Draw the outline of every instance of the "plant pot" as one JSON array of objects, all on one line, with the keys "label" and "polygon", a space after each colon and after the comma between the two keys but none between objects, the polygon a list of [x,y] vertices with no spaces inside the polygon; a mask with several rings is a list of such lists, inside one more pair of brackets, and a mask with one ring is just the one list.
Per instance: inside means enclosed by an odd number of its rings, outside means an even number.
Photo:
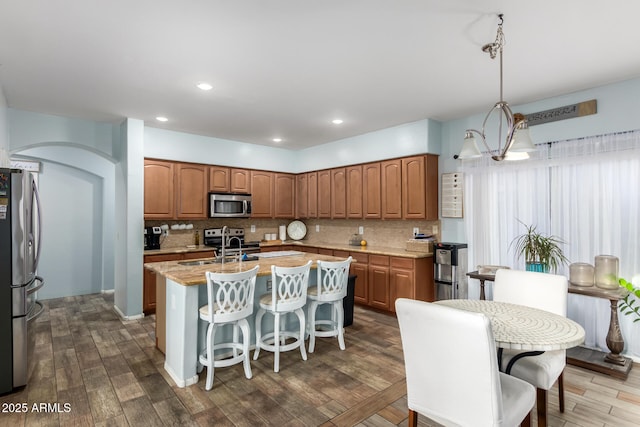
[{"label": "plant pot", "polygon": [[549,272],[549,266],[545,264],[537,262],[526,262],[526,271],[538,272],[547,273]]}]

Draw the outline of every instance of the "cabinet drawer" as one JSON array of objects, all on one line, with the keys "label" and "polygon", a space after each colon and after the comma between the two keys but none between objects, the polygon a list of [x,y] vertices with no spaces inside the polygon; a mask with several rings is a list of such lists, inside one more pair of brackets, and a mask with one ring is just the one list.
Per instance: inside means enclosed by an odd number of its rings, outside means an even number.
[{"label": "cabinet drawer", "polygon": [[143,261],[144,263],[148,263],[168,261],[172,261],[179,260],[183,259],[181,254],[159,254],[157,255],[148,255],[144,256]]},{"label": "cabinet drawer", "polygon": [[388,266],[389,264],[389,256],[377,255],[370,255],[369,258],[369,264],[374,265],[384,266]]},{"label": "cabinet drawer", "polygon": [[410,258],[398,257],[391,257],[390,261],[391,265],[391,267],[395,268],[406,269],[413,269],[414,267],[414,259]]},{"label": "cabinet drawer", "polygon": [[186,260],[190,259],[211,258],[215,256],[213,250],[211,251],[192,252],[184,253],[182,258]]},{"label": "cabinet drawer", "polygon": [[369,260],[369,255],[365,253],[357,252],[350,252],[350,256],[352,256],[353,260],[353,262],[368,264]]},{"label": "cabinet drawer", "polygon": [[334,250],[333,252],[333,256],[334,256],[346,259],[349,257],[349,253],[348,251],[338,250]]},{"label": "cabinet drawer", "polygon": [[333,256],[333,251],[332,249],[318,248],[318,254]]}]

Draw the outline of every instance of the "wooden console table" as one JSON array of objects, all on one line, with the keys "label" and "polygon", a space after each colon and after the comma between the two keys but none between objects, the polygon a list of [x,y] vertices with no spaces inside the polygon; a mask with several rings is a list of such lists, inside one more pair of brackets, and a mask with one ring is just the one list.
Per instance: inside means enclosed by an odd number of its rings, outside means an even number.
[{"label": "wooden console table", "polygon": [[495,277],[495,274],[482,274],[477,271],[473,271],[466,274],[471,278],[480,280],[480,300],[485,300],[485,281],[494,281]]},{"label": "wooden console table", "polygon": [[601,289],[595,286],[583,287],[570,284],[568,289],[569,293],[607,299],[610,301],[611,312],[609,328],[606,339],[606,343],[610,352],[606,353],[596,350],[589,349],[584,347],[577,347],[567,350],[567,362],[573,365],[589,369],[621,379],[626,379],[632,366],[632,360],[619,354],[624,350],[624,340],[620,328],[618,318],[618,304],[619,300],[624,298],[629,292],[622,288],[610,290]]}]

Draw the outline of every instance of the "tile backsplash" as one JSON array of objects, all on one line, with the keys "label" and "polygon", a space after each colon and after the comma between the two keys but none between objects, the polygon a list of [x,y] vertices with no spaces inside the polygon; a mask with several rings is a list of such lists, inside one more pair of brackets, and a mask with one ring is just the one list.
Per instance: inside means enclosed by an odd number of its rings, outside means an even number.
[{"label": "tile backsplash", "polygon": [[[428,235],[435,235],[438,241],[440,234],[440,221],[408,220],[369,220],[325,219],[306,219],[301,221],[307,226],[307,234],[302,241],[309,244],[320,243],[348,244],[351,237],[359,232],[359,227],[364,227],[362,236],[370,246],[381,246],[399,248],[404,248],[408,239],[412,238],[414,228],[418,228],[420,233]],[[195,221],[145,221],[145,226],[159,226],[166,223],[170,227],[175,224],[193,224],[194,229],[178,230],[169,230],[169,234],[161,239],[161,248],[182,247],[195,244],[195,234],[199,233],[199,243],[203,244],[203,229],[221,227],[225,225],[229,227],[244,228],[246,241],[262,241],[265,234],[275,234],[278,238],[278,230],[280,225],[287,225],[293,220],[259,219],[211,219]],[[252,233],[252,225],[256,229]]]}]

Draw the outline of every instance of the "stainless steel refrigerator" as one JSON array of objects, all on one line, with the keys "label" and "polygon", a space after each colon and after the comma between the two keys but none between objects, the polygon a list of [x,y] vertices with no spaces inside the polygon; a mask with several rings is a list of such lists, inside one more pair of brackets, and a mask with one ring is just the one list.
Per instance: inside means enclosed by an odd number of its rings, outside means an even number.
[{"label": "stainless steel refrigerator", "polygon": [[37,290],[43,286],[44,282],[36,273],[40,253],[42,232],[39,197],[34,176],[29,172],[21,170],[0,168],[0,361],[0,394],[4,394],[26,385],[34,363],[35,332],[34,321],[43,312],[43,306],[37,300]]}]

